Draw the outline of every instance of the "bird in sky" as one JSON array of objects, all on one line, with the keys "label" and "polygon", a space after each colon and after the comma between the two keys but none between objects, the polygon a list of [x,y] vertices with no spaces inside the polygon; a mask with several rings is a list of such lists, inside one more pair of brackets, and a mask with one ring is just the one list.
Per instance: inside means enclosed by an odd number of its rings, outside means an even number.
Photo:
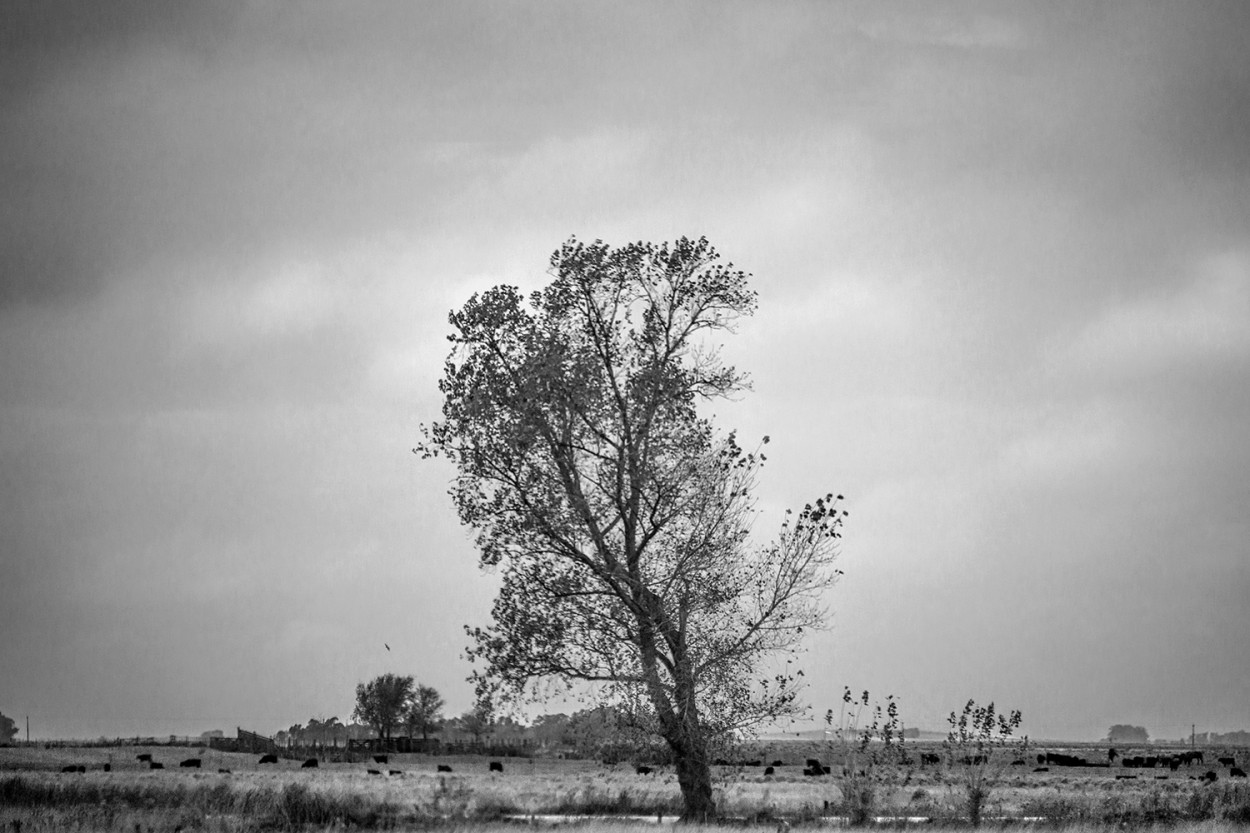
[{"label": "bird in sky", "polygon": [[384,643],[384,646],[388,652],[391,650],[388,643]]}]

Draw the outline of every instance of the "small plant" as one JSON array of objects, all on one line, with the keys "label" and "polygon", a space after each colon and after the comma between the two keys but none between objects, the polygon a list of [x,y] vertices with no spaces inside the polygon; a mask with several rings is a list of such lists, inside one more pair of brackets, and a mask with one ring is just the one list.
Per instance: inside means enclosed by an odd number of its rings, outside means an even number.
[{"label": "small plant", "polygon": [[867,825],[872,819],[877,805],[879,789],[893,777],[890,766],[901,758],[902,736],[897,704],[891,695],[886,697],[886,705],[874,704],[870,711],[871,723],[860,727],[871,696],[865,691],[857,698],[845,687],[840,713],[835,725],[832,709],[828,710],[825,719],[840,749],[842,765],[839,774],[839,788],[850,824],[856,826]]},{"label": "small plant", "polygon": [[979,707],[971,698],[965,705],[961,713],[951,712],[948,721],[950,728],[943,744],[948,774],[952,786],[962,792],[962,800],[970,825],[975,828],[980,826],[983,814],[993,789],[1002,777],[1008,757],[1005,752],[1010,751],[1013,757],[1022,757],[1027,753],[1028,741],[1027,735],[1017,741],[1011,740],[1022,719],[1021,712],[1016,710],[1004,715],[997,712],[993,702]]}]

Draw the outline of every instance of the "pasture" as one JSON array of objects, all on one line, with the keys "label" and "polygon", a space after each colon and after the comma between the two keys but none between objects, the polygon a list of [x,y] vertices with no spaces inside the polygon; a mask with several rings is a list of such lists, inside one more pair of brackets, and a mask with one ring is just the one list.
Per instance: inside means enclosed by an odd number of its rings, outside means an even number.
[{"label": "pasture", "polygon": [[[634,765],[548,758],[504,758],[501,772],[492,772],[489,758],[393,754],[382,764],[365,755],[352,762],[320,760],[315,768],[303,767],[304,758],[280,758],[276,764],[261,764],[257,754],[156,746],[101,748],[0,747],[0,830],[9,833],[64,829],[115,831],[246,831],[270,829],[419,829],[529,823],[550,824],[553,817],[597,817],[580,825],[673,823],[682,804],[672,767],[656,766],[651,774],[639,774]],[[1174,770],[1055,766],[1038,773],[1033,759],[1023,766],[1005,766],[986,812],[991,827],[1022,822],[1049,827],[1116,827],[1250,824],[1250,786],[1223,773],[1213,784],[1199,778],[1213,767],[1203,763]],[[769,776],[763,766],[718,766],[715,770],[718,808],[734,825],[774,830],[781,824],[816,827],[846,824],[838,777],[803,775],[804,761],[811,756],[838,765],[824,745],[779,742],[759,746],[750,753],[765,763],[784,762]],[[875,815],[902,827],[919,819],[957,828],[962,817],[958,782],[944,766],[894,767],[877,773]],[[200,761],[198,769],[179,765],[192,758]],[[164,766],[153,770],[140,754]]]}]

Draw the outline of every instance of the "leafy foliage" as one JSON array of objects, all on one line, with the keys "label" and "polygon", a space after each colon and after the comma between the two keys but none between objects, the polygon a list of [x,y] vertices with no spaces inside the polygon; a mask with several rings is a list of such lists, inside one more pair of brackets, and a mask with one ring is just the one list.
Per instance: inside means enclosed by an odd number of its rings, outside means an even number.
[{"label": "leafy foliage", "polygon": [[902,759],[902,729],[897,704],[892,695],[887,696],[884,708],[878,702],[869,709],[870,693],[866,690],[858,697],[853,696],[850,688],[845,688],[836,724],[832,708],[826,712],[825,721],[841,754],[842,768],[839,774],[840,791],[851,824],[858,826],[866,825],[873,817],[880,788],[890,782],[894,775],[891,768]]},{"label": "leafy foliage", "polygon": [[14,720],[0,713],[0,744],[7,744],[12,742],[19,732]]},{"label": "leafy foliage", "polygon": [[399,676],[388,672],[367,683],[358,684],[356,694],[356,705],[352,716],[374,727],[380,737],[390,741],[393,728],[402,725],[414,691],[414,678],[410,676]]},{"label": "leafy foliage", "polygon": [[1133,743],[1144,744],[1149,742],[1149,734],[1145,727],[1122,724],[1117,724],[1110,727],[1107,738],[1109,742],[1120,743]]},{"label": "leafy foliage", "polygon": [[1004,751],[1009,745],[1014,754],[1022,756],[1027,752],[1028,736],[1012,742],[1012,737],[1022,720],[1021,712],[1016,710],[1005,715],[997,712],[993,702],[979,707],[971,698],[965,705],[961,713],[951,712],[948,718],[949,729],[947,738],[943,743],[947,765],[953,784],[963,791],[963,800],[970,824],[974,827],[980,826],[984,809],[1007,764]]},{"label": "leafy foliage", "polygon": [[411,737],[420,732],[422,738],[426,740],[431,732],[438,731],[441,721],[441,713],[445,704],[442,695],[431,686],[417,684],[409,702],[405,717],[405,724]]},{"label": "leafy foliage", "polygon": [[552,283],[525,301],[514,287],[499,286],[473,297],[451,316],[453,351],[445,366],[443,420],[428,426],[419,454],[447,456],[459,470],[451,492],[463,523],[475,529],[482,564],[501,568],[503,579],[489,627],[469,629],[478,693],[509,698],[535,695],[541,682],[594,683],[605,697],[637,712],[644,701],[658,731],[674,752],[689,818],[706,818],[713,810],[707,751],[712,738],[798,711],[796,679],[785,673],[768,678],[758,672],[764,657],[796,647],[805,630],[823,624],[818,597],[837,575],[831,566],[845,513],[831,493],[788,518],[772,545],[752,548],[748,539],[755,509],[750,495],[766,456],[740,448],[733,433],[722,435],[696,411],[700,402],[744,392],[747,378],[724,364],[707,340],[755,310],[746,274],[724,263],[706,240],[681,239],[672,244],[637,243],[618,248],[570,240],[551,256]]}]

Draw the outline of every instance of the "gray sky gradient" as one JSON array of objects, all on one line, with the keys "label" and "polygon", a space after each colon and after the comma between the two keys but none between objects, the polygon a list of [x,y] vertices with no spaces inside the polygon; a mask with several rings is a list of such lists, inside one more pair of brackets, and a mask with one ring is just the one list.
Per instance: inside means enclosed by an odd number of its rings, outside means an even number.
[{"label": "gray sky gradient", "polygon": [[1157,737],[1250,727],[1250,7],[1206,0],[1182,4],[1076,3],[332,4],[7,3],[0,10],[0,553],[0,709],[46,737],[281,728],[314,715],[349,717],[355,683],[387,670],[411,674],[445,692],[452,713],[469,707],[462,626],[485,618],[493,591],[445,494],[450,470],[410,455],[421,422],[437,419],[447,311],[493,283],[541,286],[549,253],[570,235],[616,243],[704,235],[755,278],[761,309],[724,348],[755,379],[754,393],[713,409],[722,425],[773,439],[760,493],[765,537],[790,507],[832,490],[849,498],[842,582],[828,597],[835,627],[809,641],[810,700],[823,713],[846,685],[899,696],[907,724],[936,728],[969,697],[1023,709],[1032,736],[1095,739],[1113,723],[1143,724]]}]

